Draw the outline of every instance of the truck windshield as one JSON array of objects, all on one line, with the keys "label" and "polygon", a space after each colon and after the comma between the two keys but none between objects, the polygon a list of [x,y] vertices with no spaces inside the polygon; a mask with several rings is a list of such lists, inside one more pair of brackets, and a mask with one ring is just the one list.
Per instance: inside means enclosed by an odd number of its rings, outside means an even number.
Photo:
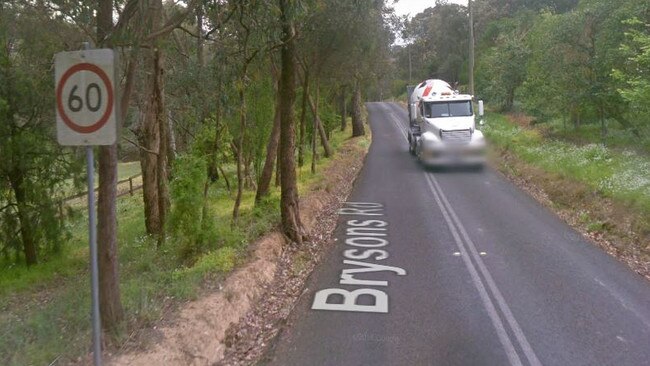
[{"label": "truck windshield", "polygon": [[424,114],[426,118],[452,117],[471,116],[473,112],[472,111],[472,106],[470,101],[451,101],[449,102],[439,102],[425,103]]}]

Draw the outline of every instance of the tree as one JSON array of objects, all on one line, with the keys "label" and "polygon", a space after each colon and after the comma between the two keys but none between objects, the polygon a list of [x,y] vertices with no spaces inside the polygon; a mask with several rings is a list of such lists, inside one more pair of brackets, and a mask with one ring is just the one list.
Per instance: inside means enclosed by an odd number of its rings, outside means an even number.
[{"label": "tree", "polygon": [[[103,328],[113,332],[125,316],[121,301],[119,282],[119,267],[117,249],[117,216],[116,212],[117,180],[117,143],[110,146],[100,146],[99,151],[99,186],[97,207],[98,217],[98,233],[97,238],[98,250],[100,312]],[[113,0],[99,0],[97,11],[97,39],[101,41],[103,46],[111,46],[109,35],[113,30],[112,16],[113,12]]]},{"label": "tree", "polygon": [[[274,78],[274,91],[276,95],[275,99],[273,123],[272,130],[267,144],[266,151],[265,160],[261,175],[258,183],[258,187],[255,198],[256,204],[259,204],[263,197],[269,196],[270,190],[270,186],[275,164],[277,159],[280,136],[281,124],[279,88],[279,82],[276,76],[278,72],[276,69],[275,63],[271,59],[271,67]],[[304,116],[304,105],[303,107],[303,118]],[[301,130],[301,136],[304,134]]]},{"label": "tree", "polygon": [[[73,42],[81,40],[73,27],[48,17],[47,9],[9,2],[0,6],[0,156],[0,238],[0,250],[7,258],[13,250],[16,262],[24,260],[27,265],[36,265],[44,254],[58,252],[68,237],[63,218],[59,215],[58,204],[68,178],[80,183],[82,165],[72,149],[60,147],[52,137],[54,133],[53,84],[51,70],[52,55],[66,47],[65,41]],[[51,32],[39,32],[40,26],[47,27]]]},{"label": "tree", "polygon": [[361,91],[360,82],[358,79],[356,82],[351,104],[352,106],[352,136],[355,137],[361,136],[365,134],[365,130],[363,125],[363,121],[361,99]]},{"label": "tree", "polygon": [[[169,197],[167,185],[167,152],[168,148],[167,119],[164,102],[165,98],[163,73],[164,67],[164,54],[160,42],[160,37],[154,37],[149,40],[147,48],[143,50],[144,56],[143,65],[147,71],[144,84],[144,104],[141,108],[139,125],[136,132],[140,146],[140,159],[143,177],[143,194],[145,210],[145,225],[148,233],[157,237],[158,246],[163,243],[165,235],[165,224],[169,202]],[[150,4],[149,9],[144,18],[145,27],[148,34],[152,34],[162,27],[163,21],[163,8],[161,0],[153,0]]]},{"label": "tree", "polygon": [[650,34],[649,19],[644,19],[642,22],[638,17],[633,17],[623,23],[628,28],[626,33],[626,40],[621,45],[619,51],[625,58],[624,63],[618,68],[613,71],[613,77],[619,84],[618,93],[630,106],[628,113],[637,122],[634,127],[648,131],[650,127],[650,109],[648,106],[648,100],[650,100],[650,82],[647,77],[650,72]]},{"label": "tree", "polygon": [[494,40],[485,40],[486,46],[482,48],[477,70],[478,94],[484,99],[503,111],[509,111],[513,109],[516,92],[526,78],[527,66],[530,50],[526,42],[526,36],[532,24],[534,14],[530,12],[524,12],[513,18],[506,18],[494,22],[491,27],[499,29],[492,32],[499,32]]},{"label": "tree", "polygon": [[281,213],[283,233],[291,240],[301,244],[303,239],[304,231],[301,221],[300,214],[295,166],[295,131],[294,114],[296,59],[295,44],[295,32],[293,16],[294,11],[291,0],[279,0],[279,5],[282,35],[281,58],[281,69],[279,89],[279,101],[281,125],[280,140],[281,199]]},{"label": "tree", "polygon": [[467,76],[464,65],[467,61],[469,45],[468,40],[468,17],[467,8],[456,4],[449,4],[437,2],[435,7],[427,9],[414,17],[406,23],[404,31],[406,38],[411,38],[415,40],[411,46],[413,69],[418,79],[439,78],[451,82],[461,81],[461,76]]}]

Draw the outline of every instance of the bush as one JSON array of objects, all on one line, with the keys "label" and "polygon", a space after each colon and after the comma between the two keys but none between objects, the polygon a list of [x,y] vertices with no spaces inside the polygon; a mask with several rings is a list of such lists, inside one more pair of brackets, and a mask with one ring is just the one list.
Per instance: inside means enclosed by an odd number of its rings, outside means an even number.
[{"label": "bush", "polygon": [[215,237],[213,222],[210,217],[209,212],[205,206],[204,191],[207,180],[207,167],[205,159],[189,154],[185,154],[176,159],[174,166],[174,177],[170,185],[170,192],[172,204],[169,220],[170,231],[178,245],[178,256],[183,261],[191,261],[206,250],[209,243]]},{"label": "bush", "polygon": [[193,266],[177,269],[172,274],[172,278],[173,280],[182,282],[189,277],[201,279],[216,271],[223,273],[227,273],[234,269],[237,264],[238,258],[238,253],[236,249],[229,247],[224,247],[212,252],[202,255]]}]

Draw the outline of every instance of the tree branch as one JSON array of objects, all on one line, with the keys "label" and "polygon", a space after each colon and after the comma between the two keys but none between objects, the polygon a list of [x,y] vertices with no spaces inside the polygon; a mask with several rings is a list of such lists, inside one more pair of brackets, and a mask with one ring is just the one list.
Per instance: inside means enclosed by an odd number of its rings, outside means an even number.
[{"label": "tree branch", "polygon": [[175,16],[171,18],[168,22],[159,29],[154,31],[145,37],[145,41],[150,41],[158,37],[165,35],[170,32],[177,28],[186,18],[193,10],[196,6],[198,0],[191,0],[187,7],[185,11],[179,13]]},{"label": "tree branch", "polygon": [[146,152],[157,156],[159,155],[158,152],[148,149],[142,146],[136,142],[130,139],[125,136],[122,136],[123,139],[132,144],[138,148]]},{"label": "tree branch", "polygon": [[18,206],[14,203],[10,203],[4,206],[5,207],[0,208],[0,212],[1,212],[8,208],[14,206]]}]

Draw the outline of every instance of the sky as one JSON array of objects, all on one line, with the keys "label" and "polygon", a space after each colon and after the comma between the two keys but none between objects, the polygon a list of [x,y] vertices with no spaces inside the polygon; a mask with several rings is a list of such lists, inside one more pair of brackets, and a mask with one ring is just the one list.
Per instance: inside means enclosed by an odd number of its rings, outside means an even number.
[{"label": "sky", "polygon": [[[399,0],[391,6],[395,9],[396,14],[400,16],[408,14],[412,17],[421,12],[425,9],[429,7],[433,7],[435,4],[435,0]],[[454,3],[463,5],[467,5],[467,0],[448,0],[449,3]],[[388,4],[391,4],[392,0],[388,0]]]}]

